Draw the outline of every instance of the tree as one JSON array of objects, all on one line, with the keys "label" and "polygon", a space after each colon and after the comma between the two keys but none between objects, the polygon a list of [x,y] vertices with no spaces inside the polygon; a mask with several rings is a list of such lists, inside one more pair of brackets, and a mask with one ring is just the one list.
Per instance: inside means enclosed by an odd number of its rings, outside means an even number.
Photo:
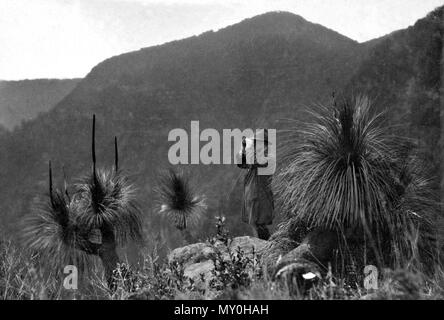
[{"label": "tree", "polygon": [[197,194],[195,187],[191,183],[189,177],[185,175],[183,171],[177,171],[170,169],[161,173],[158,185],[155,190],[158,197],[159,206],[158,211],[161,214],[166,216],[182,234],[185,240],[189,243],[193,243],[193,238],[187,227],[197,221],[205,211],[207,208],[204,197]]},{"label": "tree", "polygon": [[44,261],[59,270],[61,265],[74,264],[82,268],[86,267],[89,262],[88,255],[98,256],[102,262],[108,284],[112,284],[113,271],[120,260],[116,250],[118,245],[123,245],[130,240],[142,241],[142,217],[135,201],[134,189],[118,166],[118,157],[117,140],[115,136],[115,166],[112,170],[96,168],[95,144],[95,116],[93,116],[92,143],[92,158],[93,164],[91,173],[85,176],[75,187],[75,191],[72,197],[68,193],[65,182],[64,191],[53,188],[51,161],[49,165],[49,199],[42,206],[34,208],[35,213],[25,219],[24,239],[26,247],[40,253]]},{"label": "tree", "polygon": [[[290,130],[282,148],[281,166],[273,181],[273,188],[279,210],[284,213],[284,220],[271,240],[266,260],[267,266],[274,266],[277,254],[284,255],[301,242],[311,230],[323,230],[336,232],[340,252],[350,252],[350,245],[354,244],[353,258],[360,254],[366,261],[382,266],[405,266],[407,262],[429,262],[437,257],[435,224],[439,211],[437,199],[432,190],[432,180],[428,178],[421,160],[415,153],[413,141],[390,134],[390,128],[384,126],[383,113],[375,114],[367,97],[357,97],[352,99],[341,99],[330,106],[319,106],[311,113],[313,121]],[[314,239],[313,232],[308,239]]]}]

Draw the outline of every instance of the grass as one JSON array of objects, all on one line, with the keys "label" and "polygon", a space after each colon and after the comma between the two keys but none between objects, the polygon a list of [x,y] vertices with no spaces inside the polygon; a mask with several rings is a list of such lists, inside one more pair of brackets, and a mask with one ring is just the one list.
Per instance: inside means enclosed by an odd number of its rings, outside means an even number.
[{"label": "grass", "polygon": [[225,262],[225,266],[217,269],[213,283],[200,285],[185,276],[181,265],[172,265],[162,260],[154,253],[145,253],[143,263],[133,269],[126,264],[121,264],[114,272],[116,289],[110,290],[99,264],[83,278],[79,280],[79,288],[75,290],[66,290],[63,285],[64,275],[60,276],[58,272],[50,272],[40,267],[37,259],[25,251],[16,247],[9,241],[3,241],[0,246],[0,299],[26,300],[95,299],[123,300],[128,299],[221,299],[240,300],[261,299],[298,300],[302,299],[319,300],[391,299],[444,299],[444,269],[440,266],[436,266],[436,271],[430,276],[407,269],[389,270],[380,273],[377,290],[366,290],[361,283],[351,283],[328,274],[305,291],[291,283],[274,282],[265,274],[245,272],[247,264],[251,263],[251,257],[243,256],[242,252],[233,253],[237,257]]}]

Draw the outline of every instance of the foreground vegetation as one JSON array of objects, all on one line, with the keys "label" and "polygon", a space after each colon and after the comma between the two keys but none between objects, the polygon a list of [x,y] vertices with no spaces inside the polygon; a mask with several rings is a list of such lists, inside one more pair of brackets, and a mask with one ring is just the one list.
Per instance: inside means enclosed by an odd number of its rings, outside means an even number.
[{"label": "foreground vegetation", "polygon": [[[188,253],[186,259],[165,261],[158,253],[161,246],[157,240],[146,241],[142,212],[138,208],[136,192],[119,165],[117,138],[114,139],[115,155],[113,168],[96,168],[95,135],[95,115],[92,128],[92,170],[69,191],[65,180],[63,190],[53,187],[52,166],[49,162],[49,191],[47,199],[23,220],[22,247],[18,248],[6,241],[1,248],[1,293],[4,299],[329,299],[439,299],[443,297],[444,273],[441,259],[440,224],[442,220],[436,183],[429,175],[413,141],[394,135],[366,97],[335,99],[331,105],[311,109],[312,120],[290,131],[282,146],[283,158],[272,184],[277,210],[283,218],[276,231],[262,249],[245,252],[230,246],[231,240],[222,215],[217,219],[215,235],[205,240],[211,250],[206,256],[210,267],[192,275],[184,272],[192,254]],[[173,169],[160,174],[155,191],[158,202],[155,211],[171,223],[189,244],[196,242],[188,230],[207,211],[206,199],[186,175]],[[138,263],[128,263],[118,249],[133,242],[144,248]],[[67,270],[66,266],[75,266],[75,271]]]},{"label": "foreground vegetation", "polygon": [[[227,262],[217,255],[213,261],[217,267],[213,272],[213,280],[206,283],[198,283],[184,275],[182,265],[169,263],[160,259],[155,249],[143,252],[143,263],[129,268],[127,264],[120,264],[114,272],[114,286],[111,290],[99,264],[85,275],[79,274],[79,286],[77,290],[65,289],[63,282],[66,275],[62,275],[58,272],[43,272],[36,257],[6,241],[2,241],[0,249],[0,299],[26,300],[31,299],[107,299],[114,300],[137,299],[218,299],[240,300],[261,299],[298,300],[302,299],[315,300],[326,300],[339,299],[344,300],[367,299],[444,299],[444,269],[438,266],[432,276],[406,269],[386,270],[378,277],[378,289],[365,289],[362,282],[354,284],[349,278],[338,278],[329,273],[314,283],[305,291],[291,283],[279,281],[273,281],[258,268],[257,259],[250,259],[241,251],[233,254]],[[256,272],[246,272],[251,268]]]}]

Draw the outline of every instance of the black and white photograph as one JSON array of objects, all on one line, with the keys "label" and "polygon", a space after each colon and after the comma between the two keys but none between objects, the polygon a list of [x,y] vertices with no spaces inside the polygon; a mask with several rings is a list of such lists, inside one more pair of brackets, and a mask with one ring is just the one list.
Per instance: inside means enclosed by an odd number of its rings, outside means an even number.
[{"label": "black and white photograph", "polygon": [[253,315],[263,319],[293,309],[305,300],[403,300],[444,300],[444,129],[444,0],[0,0],[0,300],[134,300],[165,304],[156,311],[166,317],[199,318]]}]

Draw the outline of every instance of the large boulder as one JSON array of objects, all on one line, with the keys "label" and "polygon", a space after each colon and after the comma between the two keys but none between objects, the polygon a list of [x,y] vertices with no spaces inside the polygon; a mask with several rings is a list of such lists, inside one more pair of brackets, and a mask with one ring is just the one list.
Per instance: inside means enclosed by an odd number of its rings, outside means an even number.
[{"label": "large boulder", "polygon": [[294,262],[302,260],[311,262],[326,270],[328,263],[332,260],[334,251],[338,245],[338,241],[337,234],[333,231],[322,229],[315,229],[307,234],[301,243],[295,248],[282,257],[278,262],[276,268],[276,273],[283,267]]},{"label": "large boulder", "polygon": [[181,264],[186,267],[192,264],[199,263],[203,261],[211,260],[211,259],[215,254],[215,250],[210,244],[204,243],[196,243],[185,246],[177,248],[172,251],[168,256],[168,263],[177,263]]},{"label": "large boulder", "polygon": [[247,255],[252,255],[254,253],[259,255],[266,245],[267,241],[257,238],[248,236],[234,237],[229,241],[227,247],[221,242],[217,242],[213,245],[206,243],[196,243],[174,249],[168,256],[168,263],[179,263],[186,267],[188,265],[212,259],[215,255],[216,250],[224,251],[229,250],[233,252],[240,249],[242,251]]},{"label": "large boulder", "polygon": [[260,239],[255,237],[245,236],[240,236],[242,237],[237,237],[233,238],[229,245],[230,250],[234,251],[239,249],[243,251],[244,253],[248,255],[252,255],[254,253],[253,252],[258,255],[260,255],[268,242],[268,241]]},{"label": "large boulder", "polygon": [[278,259],[275,269],[274,276],[275,280],[283,280],[290,284],[294,283],[301,287],[306,287],[321,277],[321,273],[327,271],[328,267],[328,263],[332,260],[334,251],[337,248],[338,242],[337,234],[333,231],[322,229],[315,229],[308,233],[301,243],[297,247]]},{"label": "large boulder", "polygon": [[196,243],[174,249],[168,256],[168,263],[180,263],[184,268],[184,275],[192,279],[196,282],[201,282],[203,279],[206,283],[211,280],[214,267],[212,259],[216,256],[217,251],[222,254],[223,259],[229,259],[229,251],[234,253],[240,250],[243,252],[246,257],[253,258],[253,253],[258,256],[259,256],[266,245],[267,241],[248,236],[232,238],[226,245],[221,242],[217,242],[213,245],[206,243]]},{"label": "large boulder", "polygon": [[203,280],[206,284],[211,278],[213,268],[214,270],[214,265],[212,261],[210,260],[200,262],[191,264],[187,266],[184,270],[184,275],[194,280],[195,281],[199,281]]}]

